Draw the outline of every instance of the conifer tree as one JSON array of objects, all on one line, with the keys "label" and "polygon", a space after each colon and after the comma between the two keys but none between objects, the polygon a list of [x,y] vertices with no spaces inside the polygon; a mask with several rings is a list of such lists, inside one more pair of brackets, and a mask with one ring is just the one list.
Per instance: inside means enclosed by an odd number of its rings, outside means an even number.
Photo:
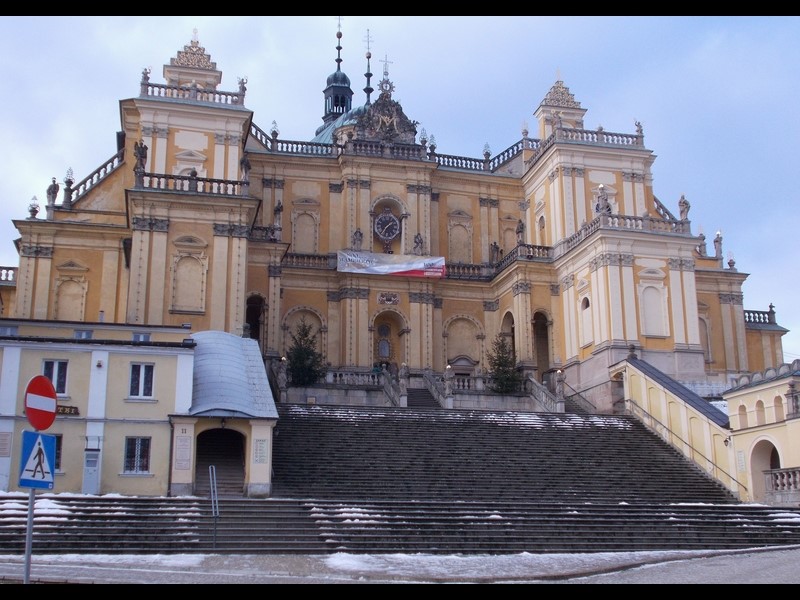
[{"label": "conifer tree", "polygon": [[307,323],[305,317],[301,317],[294,333],[291,334],[292,344],[288,351],[286,356],[288,364],[287,369],[292,385],[302,387],[317,383],[325,372],[323,361],[323,355],[316,349],[316,336],[311,324]]},{"label": "conifer tree", "polygon": [[516,368],[516,359],[512,348],[504,334],[498,333],[492,344],[492,349],[487,355],[490,371],[492,376],[491,389],[498,393],[509,393],[519,391],[522,380],[522,376]]}]

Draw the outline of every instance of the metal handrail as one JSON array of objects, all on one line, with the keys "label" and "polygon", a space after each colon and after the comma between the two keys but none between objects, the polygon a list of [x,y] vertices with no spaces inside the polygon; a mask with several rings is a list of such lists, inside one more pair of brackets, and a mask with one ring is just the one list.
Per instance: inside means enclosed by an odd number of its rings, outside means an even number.
[{"label": "metal handrail", "polygon": [[211,512],[214,520],[213,535],[213,548],[216,549],[217,529],[217,523],[219,516],[219,508],[217,488],[216,470],[214,465],[210,465],[209,468],[210,488],[211,498]]},{"label": "metal handrail", "polygon": [[[717,472],[724,474],[732,482],[747,492],[747,487],[740,482],[732,475],[719,466],[714,461],[707,457],[688,442],[683,439],[633,400],[629,399],[626,401],[638,410],[642,416],[638,415],[634,410],[629,411],[631,415],[638,419],[645,426],[652,431],[657,434],[674,448],[681,451],[681,453],[685,455],[681,448],[674,443],[672,439],[677,439],[682,445],[690,450],[690,458],[694,464],[700,468],[699,462],[695,458],[696,454]],[[719,481],[720,477],[713,477]],[[653,425],[648,423],[648,419]]]}]

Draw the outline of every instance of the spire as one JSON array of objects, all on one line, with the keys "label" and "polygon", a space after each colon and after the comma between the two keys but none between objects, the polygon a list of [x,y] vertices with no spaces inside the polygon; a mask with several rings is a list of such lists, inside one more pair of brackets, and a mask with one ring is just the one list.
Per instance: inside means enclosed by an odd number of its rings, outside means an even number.
[{"label": "spire", "polygon": [[366,96],[366,105],[371,105],[371,93],[375,90],[371,86],[370,82],[372,75],[370,65],[371,54],[370,47],[371,37],[370,39],[369,29],[367,29],[367,34],[365,39],[367,47],[366,57],[367,61],[367,70],[365,74],[366,80],[366,86],[363,91],[365,92]]},{"label": "spire", "polygon": [[325,109],[323,118],[323,122],[327,124],[335,120],[346,112],[350,111],[353,93],[350,87],[350,81],[346,74],[341,70],[341,62],[342,64],[341,52],[342,48],[341,43],[342,34],[341,29],[341,17],[338,17],[337,38],[337,46],[336,44],[337,56],[335,60],[337,66],[336,71],[327,78],[327,83],[324,93]]},{"label": "spire", "polygon": [[337,66],[337,72],[341,72],[341,61],[342,63],[341,54],[342,47],[341,44],[341,40],[342,36],[341,29],[341,17],[338,17],[339,21],[337,28],[337,35],[336,33],[337,41],[337,47],[336,45],[337,52],[337,56],[336,60]]}]

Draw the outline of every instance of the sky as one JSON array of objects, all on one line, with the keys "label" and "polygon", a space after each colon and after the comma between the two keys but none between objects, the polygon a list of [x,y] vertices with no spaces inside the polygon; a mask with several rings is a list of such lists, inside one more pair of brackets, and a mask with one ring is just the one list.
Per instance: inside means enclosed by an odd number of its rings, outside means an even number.
[{"label": "sky", "polygon": [[275,120],[283,140],[310,141],[322,121],[325,80],[336,68],[336,29],[341,26],[342,70],[349,76],[356,106],[364,101],[367,41],[371,52],[372,87],[376,87],[385,65],[406,115],[435,138],[439,153],[480,158],[487,143],[493,157],[520,140],[524,125],[536,136],[534,112],[556,80],[562,80],[585,110],[585,128],[633,134],[636,120],[642,123],[645,145],[656,156],[652,168],[654,195],[676,216],[681,194],[689,201],[692,232],[705,234],[710,243],[718,230],[722,234],[724,263],[733,258],[737,270],[748,275],[743,287],[743,309],[765,311],[773,304],[778,324],[790,330],[783,338],[784,362],[800,359],[800,287],[797,274],[798,186],[794,180],[800,148],[800,122],[791,104],[800,96],[800,16],[591,16],[577,17],[555,16],[165,16],[0,16],[0,60],[6,91],[0,101],[1,158],[7,174],[0,182],[0,266],[18,266],[13,219],[25,219],[34,196],[43,207],[52,176],[62,183],[68,168],[79,182],[115,154],[120,121],[119,100],[138,96],[142,69],[152,68],[151,83],[164,83],[162,67],[191,41],[195,28],[199,40],[223,74],[220,91],[237,91],[239,77],[248,78],[245,106],[254,111],[254,123],[267,132]]}]

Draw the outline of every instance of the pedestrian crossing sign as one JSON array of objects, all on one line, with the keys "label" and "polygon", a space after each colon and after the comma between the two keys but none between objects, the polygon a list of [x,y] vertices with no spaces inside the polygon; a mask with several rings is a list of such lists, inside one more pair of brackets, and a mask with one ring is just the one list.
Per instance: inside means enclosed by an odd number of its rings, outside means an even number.
[{"label": "pedestrian crossing sign", "polygon": [[55,464],[56,436],[28,431],[22,431],[22,448],[19,483],[20,487],[48,489],[53,489]]}]

